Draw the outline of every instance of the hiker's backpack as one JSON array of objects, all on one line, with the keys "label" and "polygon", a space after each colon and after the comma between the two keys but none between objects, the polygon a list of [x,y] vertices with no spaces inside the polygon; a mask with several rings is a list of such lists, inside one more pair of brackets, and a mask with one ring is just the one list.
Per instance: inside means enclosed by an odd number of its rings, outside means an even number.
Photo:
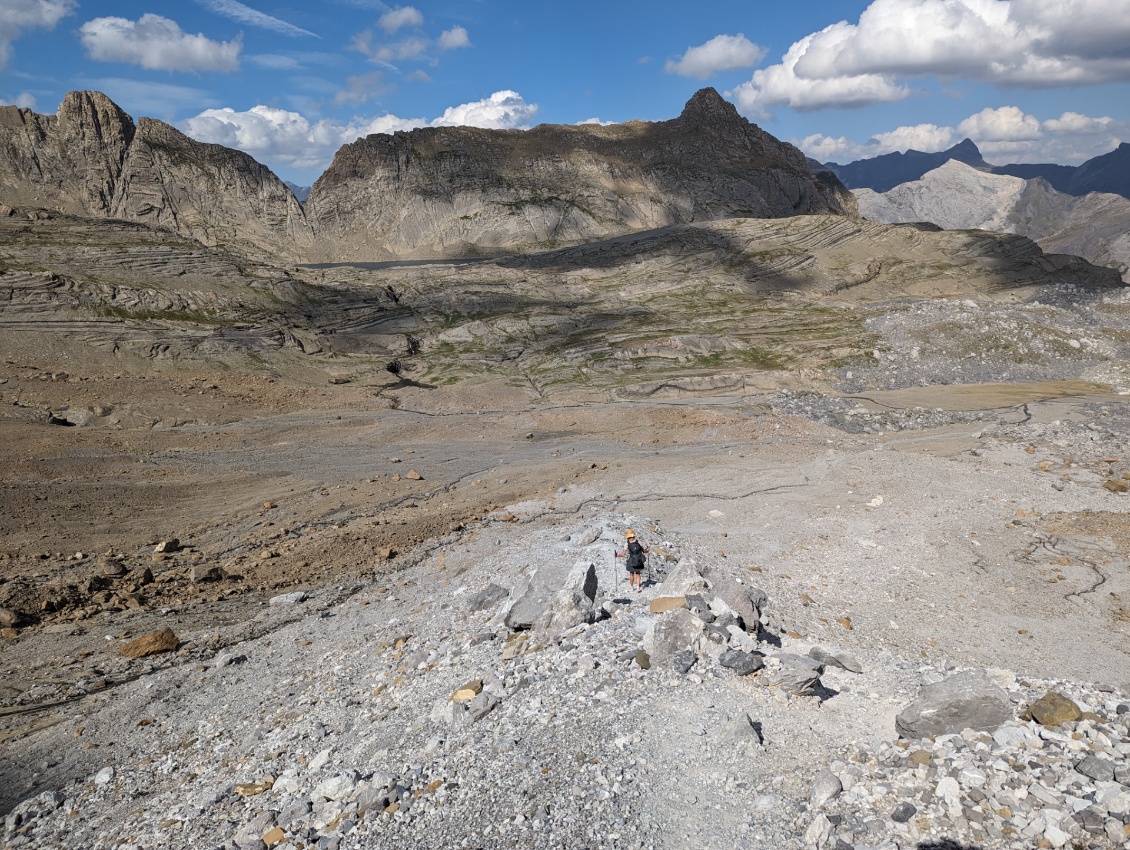
[{"label": "hiker's backpack", "polygon": [[644,564],[645,558],[642,546],[634,539],[627,542],[627,555],[626,566],[630,569],[640,569]]}]

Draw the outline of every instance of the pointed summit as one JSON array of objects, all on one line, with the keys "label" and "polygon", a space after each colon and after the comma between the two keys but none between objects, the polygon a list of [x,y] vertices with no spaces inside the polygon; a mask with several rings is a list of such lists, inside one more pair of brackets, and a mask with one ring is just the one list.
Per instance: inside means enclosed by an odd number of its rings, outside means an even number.
[{"label": "pointed summit", "polygon": [[712,87],[707,87],[697,91],[687,102],[680,116],[681,119],[717,123],[744,122],[733,104],[726,100]]}]

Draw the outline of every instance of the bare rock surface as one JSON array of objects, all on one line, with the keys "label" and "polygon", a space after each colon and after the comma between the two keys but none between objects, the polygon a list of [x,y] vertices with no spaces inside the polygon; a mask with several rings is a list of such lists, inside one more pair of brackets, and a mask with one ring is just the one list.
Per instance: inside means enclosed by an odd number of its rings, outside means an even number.
[{"label": "bare rock surface", "polygon": [[611,126],[542,125],[526,131],[444,127],[368,136],[340,149],[328,170],[315,182],[306,205],[322,259],[362,261],[509,254],[597,240],[629,232],[695,221],[735,217],[770,218],[816,213],[855,214],[854,198],[831,173],[812,175],[801,152],[749,123],[713,89],[702,89],[691,98],[680,117],[664,122],[631,121]]},{"label": "bare rock surface", "polygon": [[63,213],[129,220],[167,229],[209,245],[237,249],[258,257],[297,258],[311,243],[312,233],[299,204],[286,186],[271,171],[240,151],[194,141],[164,122],[142,117],[138,123],[100,92],[80,91],[67,94],[56,115],[44,115],[13,106],[0,106],[0,202],[10,207],[48,207]]},{"label": "bare rock surface", "polygon": [[1057,191],[1044,181],[984,172],[954,159],[914,180],[880,193],[867,188],[854,190],[862,215],[869,220],[889,223],[927,221],[951,230],[976,229],[1019,234],[1033,240],[1049,253],[1080,255],[1095,264],[1115,268],[1128,281],[1130,273],[1130,200],[1118,194],[1091,192],[1080,197]]},{"label": "bare rock surface", "polygon": [[[563,251],[453,268],[277,270],[144,227],[48,213],[0,218],[0,609],[0,843],[17,847],[542,847],[1005,848],[1123,846],[1130,813],[1130,680],[1127,669],[1130,528],[1119,483],[1130,480],[1128,298],[1112,271],[1050,259],[1024,238],[855,223],[842,216],[705,222]],[[922,690],[969,673],[1005,693],[1009,715],[995,729],[899,738],[895,718]],[[530,629],[507,626],[505,608],[537,573],[559,577]],[[630,592],[617,551],[629,526],[651,550],[643,593]],[[116,647],[167,628],[178,638],[173,651],[127,659]],[[1050,726],[1025,718],[1052,691],[1076,707]]]}]

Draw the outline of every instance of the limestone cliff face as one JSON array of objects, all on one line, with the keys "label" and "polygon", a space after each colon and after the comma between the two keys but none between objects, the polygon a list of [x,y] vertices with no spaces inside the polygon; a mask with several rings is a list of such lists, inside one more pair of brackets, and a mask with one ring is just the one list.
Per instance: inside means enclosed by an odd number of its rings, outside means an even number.
[{"label": "limestone cliff face", "polygon": [[246,154],[219,146],[196,142],[165,123],[144,117],[138,124],[102,93],[70,92],[54,117],[14,107],[0,107],[0,202],[12,206],[46,207],[77,215],[126,219],[172,230],[211,246],[220,246],[253,256],[295,259],[304,257],[313,238],[301,207],[276,175]]},{"label": "limestone cliff face", "polygon": [[746,121],[711,88],[697,92],[677,119],[656,123],[634,121],[607,127],[543,125],[527,131],[466,128],[429,128],[389,135],[375,134],[343,147],[312,190],[305,209],[317,236],[316,254],[327,260],[379,260],[391,258],[429,258],[518,252],[578,243],[672,224],[731,217],[769,218],[830,212],[857,216],[854,198],[831,173],[812,175],[801,152]]},{"label": "limestone cliff face", "polygon": [[882,194],[868,189],[855,190],[860,209],[868,220],[887,223],[927,221],[950,230],[979,229],[1019,234],[1034,240],[1044,251],[1081,256],[1094,264],[1116,269],[1130,283],[1130,200],[1114,193],[1091,193],[1081,198],[1056,191],[1043,179],[1026,180],[1018,177],[984,173],[952,160],[917,180],[904,183]]}]

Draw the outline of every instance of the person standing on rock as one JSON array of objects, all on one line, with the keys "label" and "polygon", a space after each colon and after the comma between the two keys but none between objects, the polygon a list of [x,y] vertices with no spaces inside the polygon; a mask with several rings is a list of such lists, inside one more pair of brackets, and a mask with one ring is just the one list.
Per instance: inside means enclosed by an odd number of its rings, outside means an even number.
[{"label": "person standing on rock", "polygon": [[642,589],[642,574],[646,561],[646,556],[649,550],[638,542],[634,531],[630,527],[626,532],[626,544],[624,550],[615,553],[617,558],[626,556],[626,567],[628,572],[630,585],[638,594]]}]

